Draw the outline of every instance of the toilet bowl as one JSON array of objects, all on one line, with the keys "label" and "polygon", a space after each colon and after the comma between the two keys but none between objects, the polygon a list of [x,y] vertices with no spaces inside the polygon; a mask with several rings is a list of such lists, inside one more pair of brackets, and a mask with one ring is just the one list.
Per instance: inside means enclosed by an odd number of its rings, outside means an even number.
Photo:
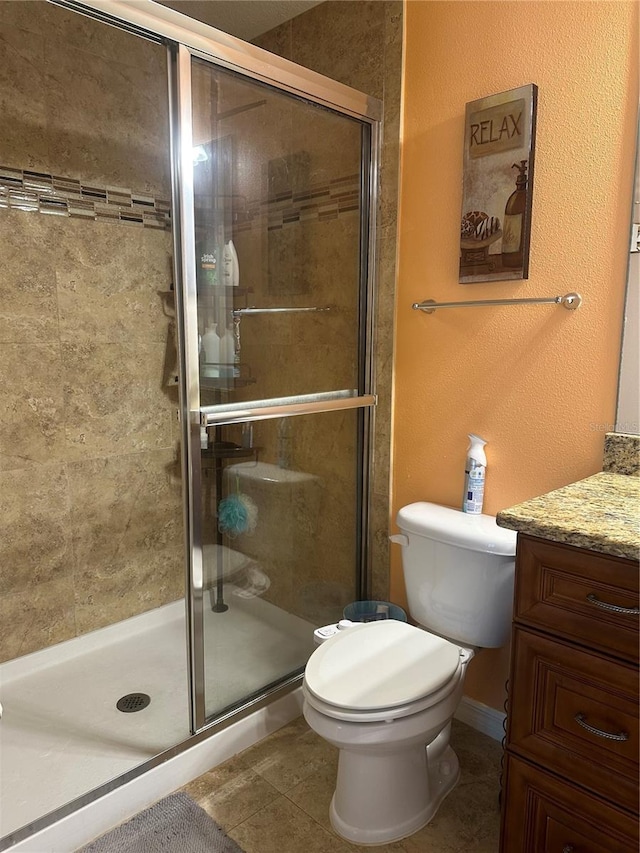
[{"label": "toilet bowl", "polygon": [[353,843],[376,846],[402,839],[426,825],[459,778],[458,760],[449,744],[451,721],[462,695],[466,669],[478,646],[502,646],[508,635],[511,618],[516,533],[498,528],[493,517],[467,515],[452,509],[422,502],[402,509],[397,516],[401,533],[390,538],[403,546],[403,565],[410,616],[420,627],[392,620],[375,622],[341,631],[318,647],[307,663],[303,684],[303,713],[311,729],[340,750],[336,786],[330,808],[330,821],[337,833]]},{"label": "toilet bowl", "polygon": [[[473,652],[408,624],[390,620],[371,623],[343,631],[323,644],[310,658],[303,683],[304,717],[313,730],[340,750],[337,784],[330,808],[331,825],[342,837],[359,844],[380,844],[397,840],[415,832],[432,817],[444,796],[458,780],[458,762],[448,743],[448,726],[461,696],[465,670]],[[431,751],[428,762],[426,743]]]}]

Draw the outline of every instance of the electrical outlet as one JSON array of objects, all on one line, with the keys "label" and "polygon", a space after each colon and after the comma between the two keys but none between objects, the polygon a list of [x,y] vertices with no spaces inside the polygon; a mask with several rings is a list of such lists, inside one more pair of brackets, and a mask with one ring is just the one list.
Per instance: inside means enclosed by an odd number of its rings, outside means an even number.
[{"label": "electrical outlet", "polygon": [[630,252],[640,252],[640,224],[634,223],[632,227],[631,241]]}]

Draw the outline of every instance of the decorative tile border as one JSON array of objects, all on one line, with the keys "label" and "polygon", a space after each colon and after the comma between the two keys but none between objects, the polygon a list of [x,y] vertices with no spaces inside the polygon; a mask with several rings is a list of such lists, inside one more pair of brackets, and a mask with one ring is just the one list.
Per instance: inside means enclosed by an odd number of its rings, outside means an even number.
[{"label": "decorative tile border", "polygon": [[[129,189],[117,187],[99,187],[74,179],[37,172],[0,166],[0,209],[12,209],[99,221],[112,221],[163,230],[171,230],[171,211],[169,202],[133,192]],[[355,174],[332,180],[326,184],[312,186],[300,193],[284,192],[270,198],[249,202],[245,210],[234,217],[234,231],[250,230],[256,225],[264,227],[265,222],[268,231],[277,230],[299,222],[331,220],[360,209],[360,176]]]},{"label": "decorative tile border", "polygon": [[268,231],[278,230],[295,223],[314,220],[321,221],[336,219],[340,216],[360,209],[360,176],[355,174],[332,180],[325,184],[312,186],[300,193],[284,192],[263,201],[254,201],[249,203],[245,214],[234,223],[234,230],[241,231],[250,230],[257,219],[262,225],[265,217]]},{"label": "decorative tile border", "polygon": [[117,187],[100,187],[70,178],[51,175],[43,173],[0,166],[0,209],[14,209],[61,216],[103,221],[121,222],[161,230],[171,230],[170,202],[133,192],[129,189]]}]

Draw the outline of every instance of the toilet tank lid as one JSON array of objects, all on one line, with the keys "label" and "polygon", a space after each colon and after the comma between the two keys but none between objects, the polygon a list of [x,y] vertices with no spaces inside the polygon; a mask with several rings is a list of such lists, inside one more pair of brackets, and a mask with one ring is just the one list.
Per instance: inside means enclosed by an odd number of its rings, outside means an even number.
[{"label": "toilet tank lid", "polygon": [[397,516],[397,524],[403,532],[419,535],[446,544],[454,545],[469,550],[507,556],[515,556],[517,535],[515,531],[502,528],[497,525],[495,517],[483,514],[479,515],[468,514],[456,509],[427,502],[416,502],[401,508]]}]

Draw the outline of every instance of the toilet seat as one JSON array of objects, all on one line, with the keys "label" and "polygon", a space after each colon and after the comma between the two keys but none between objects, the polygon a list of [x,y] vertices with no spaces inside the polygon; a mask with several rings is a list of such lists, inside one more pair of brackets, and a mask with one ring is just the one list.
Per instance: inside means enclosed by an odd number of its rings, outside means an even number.
[{"label": "toilet seat", "polygon": [[308,702],[320,712],[337,719],[368,721],[396,719],[425,709],[440,701],[454,690],[460,680],[462,663],[468,659],[468,651],[431,633],[395,620],[385,620],[342,631],[320,646],[311,656],[306,666],[303,687]]}]

